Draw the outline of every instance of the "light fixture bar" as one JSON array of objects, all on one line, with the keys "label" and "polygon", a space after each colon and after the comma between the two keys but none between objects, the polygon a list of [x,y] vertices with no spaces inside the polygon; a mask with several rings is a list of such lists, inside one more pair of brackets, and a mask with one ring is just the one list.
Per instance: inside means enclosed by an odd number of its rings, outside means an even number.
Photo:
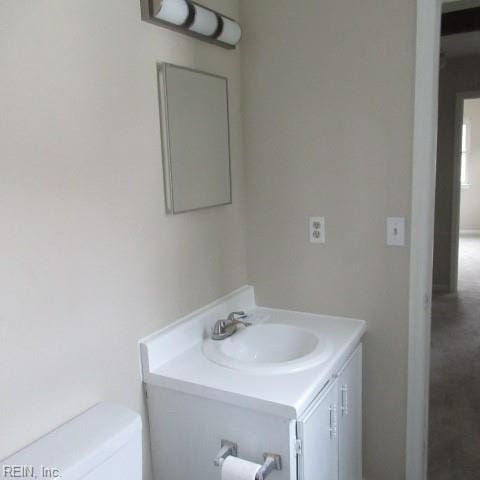
[{"label": "light fixture bar", "polygon": [[241,27],[235,20],[218,13],[209,8],[190,0],[140,0],[142,20],[189,36],[221,47],[227,49],[234,49],[241,37]]}]

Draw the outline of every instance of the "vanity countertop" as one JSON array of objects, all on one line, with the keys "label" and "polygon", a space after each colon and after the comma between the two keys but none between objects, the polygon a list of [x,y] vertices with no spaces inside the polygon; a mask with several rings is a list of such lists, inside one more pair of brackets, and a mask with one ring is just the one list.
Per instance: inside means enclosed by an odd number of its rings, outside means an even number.
[{"label": "vanity countertop", "polygon": [[[298,418],[338,371],[355,349],[366,329],[366,323],[361,320],[260,307],[255,306],[253,287],[246,286],[140,341],[143,377],[145,383],[261,411],[291,419]],[[214,321],[229,312],[244,309],[255,322],[285,324],[308,329],[327,340],[331,353],[325,361],[307,369],[290,373],[262,374],[245,372],[218,365],[207,358],[202,351],[202,345]]]}]

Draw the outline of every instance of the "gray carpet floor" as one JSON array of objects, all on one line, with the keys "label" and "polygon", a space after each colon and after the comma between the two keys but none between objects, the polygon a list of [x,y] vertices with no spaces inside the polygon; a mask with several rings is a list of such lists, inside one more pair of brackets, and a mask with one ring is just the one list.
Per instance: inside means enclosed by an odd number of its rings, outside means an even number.
[{"label": "gray carpet floor", "polygon": [[462,237],[460,241],[459,272],[458,294],[434,295],[432,310],[432,338],[430,392],[428,480],[480,480],[480,237]]}]

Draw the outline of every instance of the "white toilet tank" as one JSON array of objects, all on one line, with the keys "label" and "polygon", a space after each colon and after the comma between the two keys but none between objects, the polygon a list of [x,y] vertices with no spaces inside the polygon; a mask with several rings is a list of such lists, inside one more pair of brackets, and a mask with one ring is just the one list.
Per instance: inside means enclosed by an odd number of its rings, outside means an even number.
[{"label": "white toilet tank", "polygon": [[100,403],[1,462],[0,478],[56,478],[64,480],[142,480],[142,450],[141,419],[138,414],[122,406],[104,403]]}]

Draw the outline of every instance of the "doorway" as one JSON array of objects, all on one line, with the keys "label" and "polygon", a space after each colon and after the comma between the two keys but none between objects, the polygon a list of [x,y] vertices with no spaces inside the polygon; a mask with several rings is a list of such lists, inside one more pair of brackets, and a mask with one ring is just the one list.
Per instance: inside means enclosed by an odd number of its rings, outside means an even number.
[{"label": "doorway", "polygon": [[442,59],[440,63],[438,125],[433,274],[434,293],[432,299],[431,327],[430,387],[428,454],[428,480],[458,479],[467,480],[477,479],[480,468],[480,319],[480,212],[480,46],[462,55],[465,34],[458,39],[453,35],[441,41]]},{"label": "doorway", "polygon": [[[467,281],[467,265],[462,265],[461,259],[467,255],[467,247],[462,247],[462,240],[472,239],[472,242],[464,242],[464,244],[476,244],[480,237],[480,91],[458,96],[458,106],[462,125],[458,125],[460,141],[460,194],[459,217],[459,227],[460,247],[457,255],[459,259],[458,280],[459,288],[464,288],[462,282]],[[480,59],[478,64],[480,68]]]},{"label": "doorway", "polygon": [[427,478],[428,458],[430,358],[431,322],[431,307],[435,189],[435,173],[437,152],[438,100],[438,78],[440,59],[440,27],[442,20],[442,8],[446,7],[459,10],[476,6],[480,3],[473,0],[417,0],[417,27],[415,81],[415,110],[414,123],[411,228],[409,298],[409,341],[406,464],[406,480],[423,480]]},{"label": "doorway", "polygon": [[456,264],[455,290],[434,293],[432,305],[431,358],[429,428],[429,454],[428,479],[435,480],[458,478],[464,480],[476,479],[480,470],[480,381],[480,320],[480,210],[480,98],[460,94],[457,98],[457,120],[458,151],[455,157],[458,167],[459,202],[454,208],[458,209]]},{"label": "doorway", "polygon": [[461,253],[460,236],[480,235],[480,187],[474,179],[479,175],[477,164],[478,152],[476,144],[480,127],[477,112],[480,101],[480,90],[464,92],[457,91],[466,86],[480,86],[480,34],[479,37],[478,55],[447,59],[443,59],[439,77],[440,81],[439,97],[436,188],[435,203],[434,253],[433,272],[433,290],[435,294],[453,293],[457,292],[459,277],[459,257]]}]

